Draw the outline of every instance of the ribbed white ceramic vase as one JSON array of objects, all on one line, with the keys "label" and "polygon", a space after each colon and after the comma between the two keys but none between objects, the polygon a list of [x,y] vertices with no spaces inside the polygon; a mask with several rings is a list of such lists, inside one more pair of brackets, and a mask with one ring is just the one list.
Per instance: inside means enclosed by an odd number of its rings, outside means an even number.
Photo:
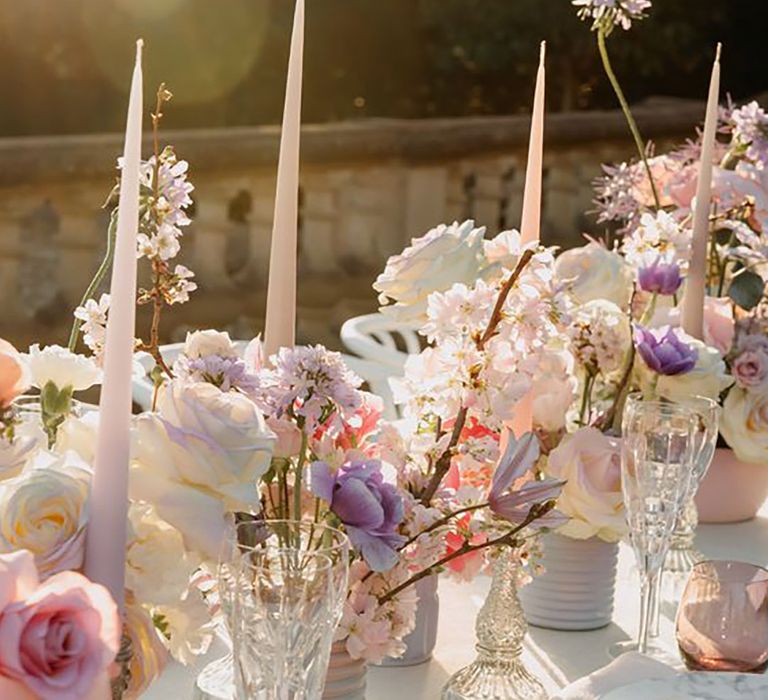
[{"label": "ribbed white ceramic vase", "polygon": [[550,532],[542,538],[544,573],[519,590],[519,597],[529,624],[540,627],[559,630],[585,630],[596,629],[608,625],[612,620],[618,553],[618,543],[608,543],[596,537],[585,540],[578,540]]},{"label": "ribbed white ceramic vase", "polygon": [[346,651],[345,642],[337,642],[333,644],[326,680],[326,685],[323,693],[322,700],[365,700],[367,665],[364,660],[353,660]]},{"label": "ribbed white ceramic vase", "polygon": [[415,625],[413,631],[403,639],[406,649],[402,656],[395,658],[385,658],[380,665],[386,667],[400,667],[417,665],[430,660],[436,644],[439,612],[438,575],[432,575],[421,580],[415,584],[418,600],[415,619]]}]

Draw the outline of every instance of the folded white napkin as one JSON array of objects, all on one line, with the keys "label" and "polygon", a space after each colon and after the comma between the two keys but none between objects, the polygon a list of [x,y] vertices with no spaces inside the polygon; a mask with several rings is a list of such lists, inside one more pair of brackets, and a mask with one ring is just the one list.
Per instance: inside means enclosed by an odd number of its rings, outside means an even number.
[{"label": "folded white napkin", "polygon": [[629,652],[620,656],[608,665],[571,684],[552,697],[550,700],[599,700],[608,692],[618,687],[643,680],[665,680],[674,678],[677,674],[674,669],[661,662],[635,652]]}]

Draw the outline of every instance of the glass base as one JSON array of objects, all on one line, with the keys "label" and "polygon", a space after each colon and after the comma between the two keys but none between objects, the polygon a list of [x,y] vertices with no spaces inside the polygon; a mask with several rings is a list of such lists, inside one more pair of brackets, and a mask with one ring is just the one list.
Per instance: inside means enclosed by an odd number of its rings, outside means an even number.
[{"label": "glass base", "polygon": [[497,658],[491,659],[478,658],[477,660],[452,676],[442,691],[441,700],[497,700],[502,698],[506,700],[547,700],[548,696],[541,683],[526,670],[517,658],[504,661]]},{"label": "glass base", "polygon": [[197,678],[195,700],[235,700],[234,673],[234,656],[230,653],[225,656],[205,666]]},{"label": "glass base", "polygon": [[[653,639],[649,641],[646,650],[645,655],[668,664],[679,664],[679,657],[666,646]],[[608,649],[609,656],[614,659],[628,652],[638,652],[638,642],[629,640],[612,644]]]},{"label": "glass base", "polygon": [[695,564],[705,560],[705,556],[692,545],[678,548],[671,547],[668,552],[664,564],[664,571],[670,573],[686,574],[690,572]]}]

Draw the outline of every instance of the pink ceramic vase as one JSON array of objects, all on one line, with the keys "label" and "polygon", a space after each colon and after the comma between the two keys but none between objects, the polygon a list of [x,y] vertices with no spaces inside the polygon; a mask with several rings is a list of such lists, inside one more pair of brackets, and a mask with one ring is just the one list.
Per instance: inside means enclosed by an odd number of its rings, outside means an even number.
[{"label": "pink ceramic vase", "polygon": [[700,486],[695,499],[700,523],[730,523],[746,521],[754,518],[768,496],[768,465],[744,462],[736,458],[734,452],[728,448],[717,448],[710,468]]}]

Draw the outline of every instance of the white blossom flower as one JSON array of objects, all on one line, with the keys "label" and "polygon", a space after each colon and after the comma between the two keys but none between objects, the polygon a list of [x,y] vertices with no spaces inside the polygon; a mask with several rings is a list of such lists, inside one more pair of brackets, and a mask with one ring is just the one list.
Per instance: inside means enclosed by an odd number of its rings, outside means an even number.
[{"label": "white blossom flower", "polygon": [[98,302],[94,299],[88,299],[85,304],[76,308],[74,316],[82,322],[80,328],[84,342],[98,360],[102,357],[106,338],[106,331],[107,317],[110,304],[110,295],[105,293],[100,296]]},{"label": "white blossom flower", "polygon": [[578,16],[582,19],[592,21],[592,30],[603,29],[607,33],[615,26],[620,26],[625,30],[629,29],[633,21],[643,19],[646,15],[645,11],[652,6],[650,0],[571,0],[574,6],[579,7]]},{"label": "white blossom flower", "polygon": [[682,226],[672,215],[665,211],[661,210],[654,214],[646,213],[641,216],[638,226],[623,240],[622,251],[628,263],[636,269],[644,268],[658,261],[668,264],[676,263],[683,271],[687,269],[690,256],[691,238],[691,230]]},{"label": "white blossom flower", "polygon": [[571,324],[568,330],[570,341],[570,349],[577,363],[583,367],[590,374],[598,373],[610,375],[620,370],[632,341],[632,336],[628,317],[618,306],[606,300],[596,299],[573,310]]}]

